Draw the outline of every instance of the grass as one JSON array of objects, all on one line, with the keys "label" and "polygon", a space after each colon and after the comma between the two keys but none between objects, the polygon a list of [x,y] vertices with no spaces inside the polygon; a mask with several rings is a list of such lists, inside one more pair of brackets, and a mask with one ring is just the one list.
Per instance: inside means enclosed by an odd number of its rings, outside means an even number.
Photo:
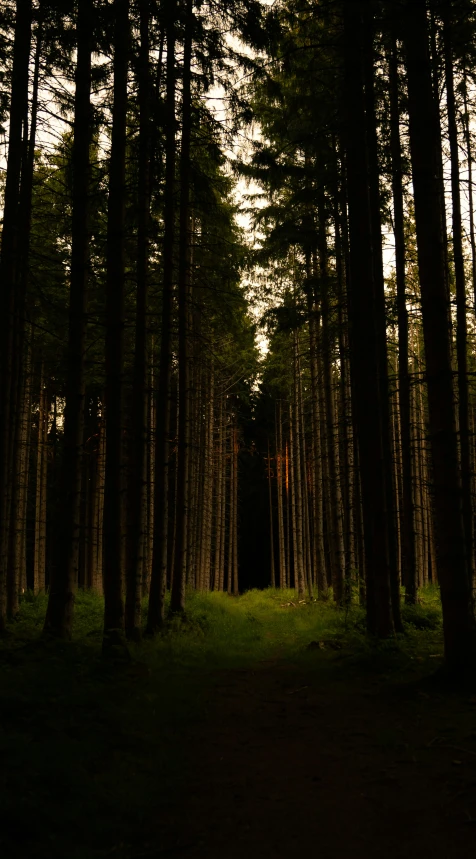
[{"label": "grass", "polygon": [[[419,603],[414,606],[401,605],[406,635],[396,637],[387,642],[375,643],[365,636],[365,611],[355,602],[346,610],[337,609],[332,601],[300,600],[294,590],[251,590],[236,598],[220,593],[188,592],[185,618],[174,617],[169,620],[163,635],[151,642],[146,640],[140,645],[131,645],[132,656],[138,659],[177,666],[234,667],[274,658],[298,659],[311,642],[328,642],[328,648],[335,641],[356,657],[388,651],[397,651],[410,657],[415,649],[421,657],[430,651],[441,652],[441,632],[442,622],[438,588],[430,586],[420,593]],[[102,633],[103,600],[93,593],[81,591],[77,593],[73,643],[86,654],[95,655],[99,649]],[[0,643],[0,653],[34,642],[40,635],[46,610],[47,598],[44,593],[37,595],[27,593],[22,598],[20,616],[10,625],[6,641]],[[144,602],[144,619],[147,608]]]},{"label": "grass", "polygon": [[439,661],[442,650],[441,615],[436,590],[425,591],[419,606],[403,608],[406,634],[379,645],[366,638],[364,613],[357,604],[345,613],[331,603],[299,602],[294,591],[269,591],[251,591],[235,599],[223,594],[188,593],[186,617],[172,619],[159,639],[131,646],[132,661],[115,665],[100,658],[103,600],[89,593],[78,593],[73,643],[37,646],[46,610],[46,595],[24,595],[19,618],[11,624],[0,646],[0,850],[8,858],[86,859],[111,855],[127,859],[137,856],[148,839],[154,839],[155,809],[175,802],[187,773],[182,739],[197,721],[206,718],[206,700],[224,669],[253,668],[264,662],[278,660],[293,668],[326,671],[328,676],[361,675],[371,671],[382,677],[418,677],[429,673]]}]

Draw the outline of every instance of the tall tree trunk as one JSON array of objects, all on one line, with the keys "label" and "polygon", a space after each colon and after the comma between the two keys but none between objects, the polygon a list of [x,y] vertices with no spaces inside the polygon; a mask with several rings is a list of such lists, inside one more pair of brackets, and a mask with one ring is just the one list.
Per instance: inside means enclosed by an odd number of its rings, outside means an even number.
[{"label": "tall tree trunk", "polygon": [[273,510],[272,487],[272,479],[271,460],[269,439],[268,437],[267,451],[268,449],[267,464],[269,512],[270,522],[270,583],[272,588],[275,588],[276,584],[275,547],[274,549],[274,519]]},{"label": "tall tree trunk", "polygon": [[21,551],[21,543],[17,537],[22,491],[18,477],[22,467],[23,451],[22,439],[23,431],[22,418],[24,409],[25,381],[25,347],[26,303],[29,268],[34,162],[37,125],[40,63],[43,41],[43,30],[40,10],[40,18],[37,29],[32,88],[32,98],[30,132],[28,136],[28,115],[25,116],[22,146],[22,158],[17,249],[18,260],[15,265],[14,308],[14,317],[12,321],[12,337],[13,355],[11,364],[10,393],[10,406],[12,415],[10,441],[10,459],[13,464],[11,485],[7,493],[10,505],[10,561],[7,576],[7,615],[11,617],[18,613],[19,603],[19,581],[16,574],[18,567],[17,548]]},{"label": "tall tree trunk", "polygon": [[14,369],[16,332],[15,325],[17,317],[15,313],[17,268],[21,220],[20,195],[20,183],[22,164],[22,130],[24,119],[28,114],[28,85],[31,36],[32,0],[17,0],[16,8],[9,124],[9,137],[4,200],[0,268],[0,412],[2,416],[0,427],[0,634],[4,632],[6,613],[6,585],[8,568],[9,536],[13,472],[12,467],[14,456],[14,419],[16,412],[15,397],[16,393]]},{"label": "tall tree trunk", "polygon": [[402,556],[402,575],[405,588],[405,600],[407,604],[414,604],[416,600],[416,571],[414,517],[412,487],[411,433],[410,422],[410,394],[408,313],[406,299],[406,271],[404,221],[403,174],[400,135],[399,82],[397,43],[393,35],[389,62],[391,151],[396,273],[398,325],[398,393],[401,437],[402,481],[401,538]]},{"label": "tall tree trunk", "polygon": [[91,129],[91,107],[90,103],[93,24],[93,4],[90,0],[78,4],[77,33],[77,60],[75,82],[75,110],[72,164],[73,182],[71,276],[70,284],[68,341],[66,363],[66,381],[62,461],[59,508],[61,520],[56,539],[56,555],[45,623],[45,633],[70,640],[72,634],[75,593],[78,577],[82,462],[83,454],[85,397],[85,348],[88,304],[87,297],[89,254],[88,212]]},{"label": "tall tree trunk", "polygon": [[175,555],[175,569],[171,597],[171,612],[182,613],[185,609],[185,594],[187,559],[189,499],[189,472],[190,450],[189,438],[190,424],[190,397],[189,310],[191,273],[190,236],[190,155],[192,111],[191,96],[191,76],[193,9],[192,0],[187,0],[184,45],[182,102],[182,132],[180,162],[179,262],[178,267],[178,348],[179,402],[177,500],[177,531]]},{"label": "tall tree trunk", "polygon": [[457,121],[454,85],[452,39],[453,34],[451,2],[446,0],[444,11],[444,42],[447,106],[451,164],[452,212],[452,232],[456,293],[456,348],[458,375],[458,413],[463,517],[465,532],[467,564],[471,592],[473,576],[473,530],[470,451],[467,351],[467,307],[463,242]]},{"label": "tall tree trunk", "polygon": [[372,248],[374,275],[374,301],[377,342],[379,385],[379,405],[381,425],[383,460],[382,464],[385,490],[387,535],[391,600],[394,626],[397,632],[403,632],[400,603],[400,585],[397,568],[396,522],[394,500],[395,496],[391,450],[390,394],[389,390],[384,269],[383,264],[380,186],[379,180],[380,170],[378,152],[377,119],[375,106],[374,27],[372,5],[367,3],[364,7],[364,87],[366,116],[370,213],[372,240]]},{"label": "tall tree trunk", "polygon": [[381,374],[375,289],[375,268],[373,256],[371,210],[369,192],[369,168],[366,141],[366,124],[363,69],[363,3],[347,0],[344,5],[346,137],[348,180],[350,247],[350,299],[351,347],[355,422],[357,426],[365,536],[367,619],[369,631],[383,637],[391,636],[394,628],[391,600],[386,488],[385,479],[385,453],[382,439]]},{"label": "tall tree trunk", "polygon": [[107,237],[106,306],[106,454],[104,520],[104,580],[105,606],[103,647],[107,650],[110,645],[121,644],[124,632],[123,563],[122,545],[124,500],[123,445],[124,407],[123,400],[124,321],[125,252],[126,146],[127,96],[129,33],[129,0],[114,0],[114,93],[110,165]]},{"label": "tall tree trunk", "polygon": [[[155,459],[156,408],[155,407],[156,400],[154,390],[154,377],[153,366],[151,366],[150,375],[148,400],[149,406],[148,429],[147,458],[147,487],[148,495],[147,518],[147,537],[146,562],[144,570],[143,583],[143,596],[148,595],[150,587],[152,569],[153,543],[154,503]],[[153,354],[153,344],[151,344],[151,357]]]},{"label": "tall tree trunk", "polygon": [[[285,486],[286,508],[286,582],[284,587],[291,588],[291,571],[292,565],[291,542],[291,531],[292,527],[291,522],[292,518],[291,489],[290,458],[290,445],[287,439],[286,441],[285,464]],[[291,432],[291,427],[289,421],[289,435]]]},{"label": "tall tree trunk", "polygon": [[335,192],[334,211],[334,221],[336,256],[337,296],[338,307],[337,312],[340,371],[339,384],[339,405],[340,419],[338,423],[340,473],[338,477],[342,498],[343,519],[342,523],[343,533],[344,559],[344,581],[345,585],[344,596],[345,602],[349,603],[351,596],[351,580],[353,568],[352,557],[352,493],[349,457],[350,443],[349,434],[350,424],[348,392],[348,361],[346,337],[347,329],[347,321],[345,317],[345,288],[346,270],[343,246],[342,225],[342,220],[339,203],[339,187]]},{"label": "tall tree trunk", "polygon": [[438,575],[441,591],[446,661],[451,671],[458,673],[474,667],[475,647],[475,628],[470,595],[459,470],[446,283],[442,205],[440,189],[440,141],[435,118],[428,46],[427,14],[425,0],[412,0],[406,3],[405,37],[408,77],[411,152],[420,281],[428,395],[429,431],[432,455],[435,522],[438,544]]},{"label": "tall tree trunk", "polygon": [[175,0],[170,0],[167,11],[166,29],[167,49],[167,68],[165,116],[166,139],[165,144],[164,234],[163,243],[163,272],[160,358],[156,404],[156,426],[153,549],[147,628],[149,634],[155,634],[163,625],[167,572],[168,505],[170,412],[170,394],[172,363],[172,330],[175,215],[175,168],[176,164],[175,141],[176,126],[175,105],[176,74],[175,67],[176,23],[177,8]]},{"label": "tall tree trunk", "polygon": [[48,453],[47,449],[48,437],[48,422],[49,412],[48,393],[44,376],[44,365],[42,361],[40,375],[40,385],[38,423],[37,450],[36,475],[35,506],[34,570],[33,583],[33,589],[35,593],[45,590],[46,582],[46,517],[47,495],[47,478],[48,470],[47,465]]},{"label": "tall tree trunk", "polygon": [[468,173],[469,224],[470,228],[471,259],[472,263],[472,275],[473,293],[474,311],[476,314],[476,240],[474,210],[473,181],[473,167],[471,137],[470,122],[470,116],[468,108],[467,73],[465,68],[463,82],[464,112],[464,133],[467,153]]},{"label": "tall tree trunk", "polygon": [[293,387],[293,407],[292,414],[294,449],[294,482],[293,487],[295,499],[295,525],[296,539],[294,547],[295,587],[300,597],[305,594],[304,554],[302,471],[302,449],[299,407],[299,377],[300,373],[299,350],[299,340],[297,331],[295,331],[293,337],[294,354],[293,359],[294,374]]},{"label": "tall tree trunk", "polygon": [[278,519],[278,546],[279,544],[278,584],[282,589],[285,585],[286,579],[286,565],[285,542],[284,520],[283,509],[283,460],[282,437],[282,411],[281,401],[279,401],[276,413],[276,457],[277,479]]},{"label": "tall tree trunk", "polygon": [[233,520],[232,524],[233,532],[233,550],[232,559],[233,581],[232,587],[233,591],[233,595],[238,596],[239,592],[238,548],[238,455],[239,451],[238,434],[237,415],[235,414],[233,420],[233,444],[232,448],[233,454],[232,462],[233,474]]},{"label": "tall tree trunk", "polygon": [[233,545],[234,537],[234,499],[235,495],[234,490],[234,469],[233,465],[234,455],[234,442],[233,419],[231,414],[229,414],[228,436],[229,442],[229,493],[228,512],[229,510],[228,525],[227,558],[227,594],[232,595],[233,579],[233,557],[234,549]]},{"label": "tall tree trunk", "polygon": [[214,583],[214,590],[222,590],[223,586],[223,573],[222,546],[224,539],[224,523],[223,519],[224,503],[224,464],[225,460],[223,448],[224,430],[224,410],[223,406],[224,396],[221,392],[219,399],[218,424],[218,437],[215,466],[216,480],[216,495],[215,508],[216,512],[215,533]]},{"label": "tall tree trunk", "polygon": [[[211,555],[213,504],[213,440],[214,418],[214,393],[215,389],[214,378],[214,368],[212,364],[209,375],[208,401],[205,410],[205,466],[203,479],[204,485],[203,524],[203,533],[201,553],[202,587],[205,591],[210,589],[211,567]],[[207,379],[208,374],[204,377]]]},{"label": "tall tree trunk", "polygon": [[[309,320],[311,384],[312,404],[313,462],[314,500],[313,523],[313,542],[315,546],[316,560],[316,576],[319,599],[327,599],[327,579],[325,555],[323,525],[323,500],[322,471],[323,467],[321,439],[321,421],[319,387],[319,372],[317,354],[317,327],[319,323],[314,292],[311,288],[307,289],[307,297]],[[312,273],[310,260],[307,267],[309,279]]]},{"label": "tall tree trunk", "polygon": [[427,4],[430,26],[429,41],[430,51],[429,55],[430,63],[430,70],[433,98],[432,102],[434,127],[438,138],[438,153],[436,157],[437,161],[439,182],[440,204],[439,208],[441,221],[440,225],[443,238],[443,252],[445,264],[445,277],[448,311],[448,322],[451,332],[452,326],[452,320],[450,304],[449,259],[448,250],[449,246],[447,232],[445,188],[445,182],[443,162],[441,117],[440,106],[440,62],[437,38],[437,22],[434,4]]},{"label": "tall tree trunk", "polygon": [[103,414],[100,419],[99,428],[98,471],[98,505],[97,528],[97,550],[96,575],[93,584],[93,589],[98,593],[102,595],[104,591],[104,539],[103,541],[104,504],[105,472],[106,458],[106,440],[105,423]]},{"label": "tall tree trunk", "polygon": [[344,552],[341,486],[338,477],[335,422],[334,393],[333,389],[330,323],[330,309],[328,291],[329,283],[327,237],[327,230],[325,210],[325,199],[322,193],[319,208],[319,264],[322,322],[322,355],[324,390],[324,398],[329,488],[330,537],[332,544],[331,554],[333,562],[332,579],[334,599],[338,605],[342,605],[344,597],[345,561]]},{"label": "tall tree trunk", "polygon": [[150,181],[150,52],[149,38],[150,0],[140,0],[139,8],[140,20],[140,44],[138,78],[139,124],[138,215],[136,319],[133,384],[130,457],[130,470],[128,492],[127,561],[127,588],[125,614],[126,636],[137,641],[141,636],[141,608],[147,504],[146,460],[147,446],[147,416],[148,409],[147,386],[148,348],[147,328],[149,239]]},{"label": "tall tree trunk", "polygon": [[312,588],[313,571],[311,552],[310,525],[309,511],[308,470],[308,464],[306,446],[305,425],[303,399],[302,380],[301,372],[299,372],[298,383],[298,393],[299,415],[300,430],[302,443],[302,467],[301,471],[302,475],[303,533],[304,553],[304,580],[307,587],[310,599],[313,595]]},{"label": "tall tree trunk", "polygon": [[[14,583],[18,593],[23,593],[27,587],[26,564],[27,530],[27,509],[29,489],[30,467],[31,404],[31,346],[26,361],[25,383],[22,401],[22,417],[20,441],[21,454],[17,479],[19,483],[17,498],[18,508],[15,540],[16,544],[14,556]],[[12,606],[12,614],[15,614],[14,606]]]}]

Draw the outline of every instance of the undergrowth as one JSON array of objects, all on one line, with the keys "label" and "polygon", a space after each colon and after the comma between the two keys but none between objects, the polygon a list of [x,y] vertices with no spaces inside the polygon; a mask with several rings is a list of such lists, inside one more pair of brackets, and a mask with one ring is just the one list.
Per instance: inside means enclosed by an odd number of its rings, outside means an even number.
[{"label": "undergrowth", "polygon": [[[413,606],[401,604],[405,633],[380,643],[367,636],[364,609],[355,601],[345,609],[338,609],[333,602],[298,598],[294,590],[251,590],[236,598],[223,593],[190,591],[187,595],[185,616],[168,616],[163,633],[152,640],[145,638],[140,645],[130,645],[133,657],[171,667],[196,667],[200,664],[205,668],[240,665],[278,658],[292,660],[304,657],[310,647],[322,651],[344,650],[349,658],[366,659],[397,652],[408,659],[440,658],[442,649],[442,620],[438,588],[432,586],[420,591],[418,604]],[[103,599],[90,592],[79,591],[76,598],[74,632],[74,641],[85,653],[99,650],[102,633]],[[34,595],[27,593],[22,597],[20,615],[9,626],[7,638],[0,645],[1,650],[15,648],[27,642],[33,642],[40,636],[46,610],[47,598],[45,594]],[[147,604],[144,600],[143,615],[145,624]]]}]

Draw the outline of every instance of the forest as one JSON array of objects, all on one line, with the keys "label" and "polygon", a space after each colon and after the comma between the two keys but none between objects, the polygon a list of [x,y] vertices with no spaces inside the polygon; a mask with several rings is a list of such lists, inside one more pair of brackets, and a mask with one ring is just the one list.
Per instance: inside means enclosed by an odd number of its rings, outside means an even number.
[{"label": "forest", "polygon": [[293,856],[316,849],[325,857],[467,857],[476,846],[476,237],[473,177],[476,147],[476,2],[470,0],[5,0],[0,5],[0,754],[0,844],[7,859],[194,857]]}]

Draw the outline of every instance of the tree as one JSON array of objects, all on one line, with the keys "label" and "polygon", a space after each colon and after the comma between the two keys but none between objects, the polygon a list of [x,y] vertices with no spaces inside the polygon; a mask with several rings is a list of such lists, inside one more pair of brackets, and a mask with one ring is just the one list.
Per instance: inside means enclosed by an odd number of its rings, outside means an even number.
[{"label": "tree", "polygon": [[445,655],[450,669],[457,674],[474,667],[475,641],[474,617],[471,608],[470,593],[458,457],[455,408],[453,389],[446,278],[442,204],[439,184],[441,156],[440,139],[435,119],[429,52],[426,4],[420,0],[405,5],[405,44],[408,78],[411,159],[415,201],[415,211],[428,394],[429,428],[432,456],[434,504],[437,540],[437,560],[444,621]]},{"label": "tree", "polygon": [[104,501],[104,541],[105,545],[104,572],[105,612],[104,621],[104,648],[120,643],[124,628],[122,534],[124,499],[124,469],[123,446],[124,415],[123,379],[124,342],[125,221],[125,209],[126,197],[125,178],[129,26],[129,0],[114,0],[114,84],[111,147],[109,175],[109,192],[107,238],[106,344],[105,350],[106,370],[105,404],[106,408],[106,455]]},{"label": "tree", "polygon": [[88,220],[90,173],[90,149],[92,137],[92,122],[90,98],[91,84],[91,59],[93,44],[93,6],[91,0],[77,4],[77,52],[72,163],[73,184],[72,199],[72,237],[68,343],[66,362],[66,379],[63,442],[63,453],[60,514],[61,520],[56,547],[57,557],[54,576],[51,583],[45,631],[59,637],[71,639],[73,624],[74,594],[78,577],[82,462],[85,406],[85,353],[88,304],[89,250],[89,227]]}]

